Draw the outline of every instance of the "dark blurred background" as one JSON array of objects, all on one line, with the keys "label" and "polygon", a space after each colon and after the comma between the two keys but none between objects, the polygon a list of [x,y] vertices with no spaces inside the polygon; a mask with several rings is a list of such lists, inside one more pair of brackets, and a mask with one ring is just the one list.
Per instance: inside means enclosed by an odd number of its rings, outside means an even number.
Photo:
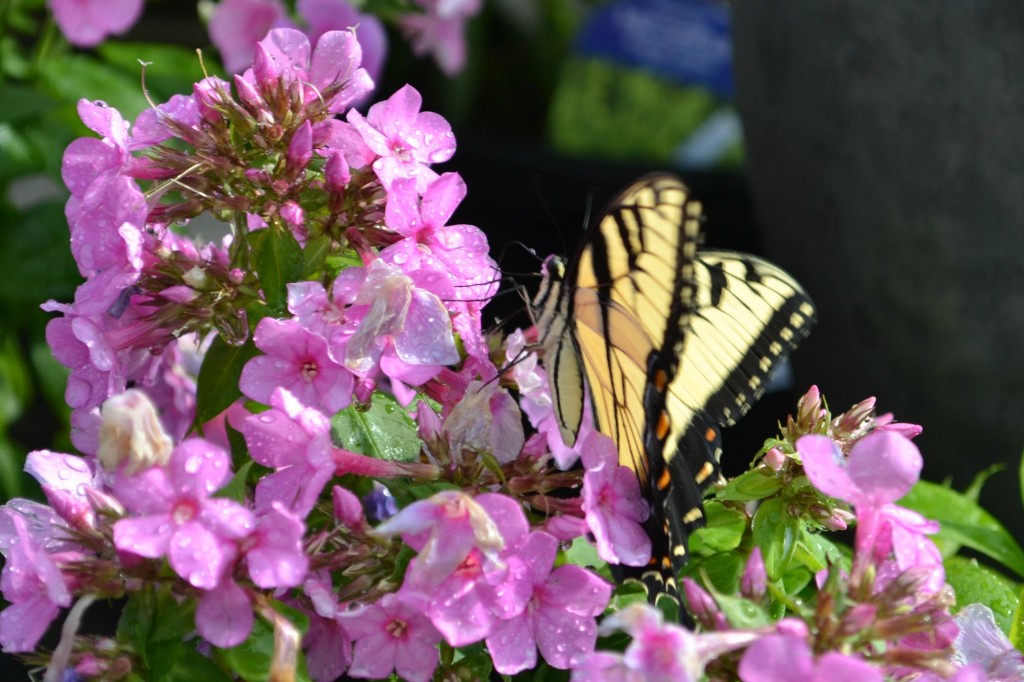
[{"label": "dark blurred background", "polygon": [[[872,394],[880,410],[925,427],[918,441],[925,458],[924,478],[963,487],[991,464],[1005,467],[983,488],[982,503],[1022,540],[1024,531],[1018,470],[1024,438],[1020,396],[1024,387],[1024,97],[1024,6],[1014,0],[861,2],[854,0],[695,2],[676,0],[559,1],[494,0],[468,25],[469,66],[453,80],[411,53],[395,33],[377,100],[409,81],[424,94],[424,107],[451,120],[460,148],[444,169],[462,173],[470,193],[452,222],[476,224],[488,234],[495,256],[520,283],[533,288],[539,262],[516,241],[544,254],[573,252],[586,218],[633,178],[652,170],[675,170],[706,205],[706,244],[758,253],[784,266],[802,282],[820,308],[817,328],[792,359],[794,379],[788,389],[765,397],[748,418],[726,435],[726,465],[740,471],[810,385],[818,384],[835,413]],[[192,2],[149,2],[142,20],[125,39],[212,49]],[[10,443],[20,452],[53,446],[63,422],[42,398],[10,426]],[[522,311],[522,299],[507,293],[489,311],[494,319]]]}]

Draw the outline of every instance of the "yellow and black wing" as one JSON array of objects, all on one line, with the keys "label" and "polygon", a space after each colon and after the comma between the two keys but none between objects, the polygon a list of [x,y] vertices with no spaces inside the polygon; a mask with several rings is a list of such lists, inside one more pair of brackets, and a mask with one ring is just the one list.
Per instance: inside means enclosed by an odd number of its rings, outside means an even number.
[{"label": "yellow and black wing", "polygon": [[652,540],[652,564],[635,571],[622,567],[623,577],[640,577],[653,601],[660,592],[677,596],[676,575],[686,559],[687,539],[694,528],[703,524],[703,490],[719,478],[719,427],[738,420],[762,393],[773,367],[807,334],[815,316],[812,302],[792,277],[774,265],[753,256],[722,251],[697,251],[703,209],[682,182],[668,174],[645,176],[623,191],[598,217],[573,261],[548,261],[544,285],[535,300],[543,355],[549,372],[556,412],[566,444],[574,443],[582,418],[584,391],[590,391],[597,428],[617,442],[620,464],[632,468],[652,509],[645,527]]}]

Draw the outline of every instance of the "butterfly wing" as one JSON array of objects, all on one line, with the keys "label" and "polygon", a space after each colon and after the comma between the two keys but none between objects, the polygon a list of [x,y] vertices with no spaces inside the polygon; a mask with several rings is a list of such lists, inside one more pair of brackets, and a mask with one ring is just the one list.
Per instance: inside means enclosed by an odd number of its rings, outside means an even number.
[{"label": "butterfly wing", "polygon": [[652,563],[639,569],[620,568],[622,576],[641,579],[653,601],[661,592],[677,597],[676,577],[686,558],[687,537],[703,522],[703,489],[718,479],[719,427],[738,420],[762,392],[776,361],[792,350],[809,329],[814,313],[810,300],[795,281],[779,268],[752,256],[716,251],[697,253],[702,207],[676,177],[659,174],[643,177],[618,196],[589,231],[575,260],[567,266],[557,260],[535,302],[542,312],[538,321],[545,360],[550,372],[555,409],[566,443],[573,443],[582,417],[583,376],[591,395],[596,426],[617,443],[620,464],[633,470],[652,509],[645,528],[652,541]]}]

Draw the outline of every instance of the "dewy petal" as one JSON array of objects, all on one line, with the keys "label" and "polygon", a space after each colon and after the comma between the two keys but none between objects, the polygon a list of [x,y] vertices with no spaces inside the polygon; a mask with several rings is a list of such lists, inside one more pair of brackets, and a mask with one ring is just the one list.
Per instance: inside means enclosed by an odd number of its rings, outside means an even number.
[{"label": "dewy petal", "polygon": [[815,488],[827,495],[848,501],[858,499],[862,492],[850,477],[847,462],[838,446],[829,437],[818,435],[805,435],[796,442],[797,451],[801,458],[805,472]]},{"label": "dewy petal", "polygon": [[197,628],[201,636],[215,646],[223,648],[233,647],[245,641],[251,631],[254,620],[252,607],[244,590],[232,581],[226,580],[219,586],[203,595],[196,609],[195,619]]},{"label": "dewy petal", "polygon": [[401,360],[411,365],[451,365],[459,361],[459,355],[455,345],[451,321],[447,311],[438,297],[431,293],[418,288],[412,288],[403,327],[394,337],[396,353]]},{"label": "dewy petal", "polygon": [[919,478],[923,463],[920,451],[910,440],[893,432],[882,431],[872,433],[858,440],[851,448],[848,471],[851,479],[861,490],[869,493],[875,504],[893,502],[906,494]]},{"label": "dewy petal", "polygon": [[169,469],[170,480],[179,494],[189,494],[201,499],[207,497],[224,485],[231,476],[229,455],[220,447],[204,439],[194,437],[184,441],[177,446],[172,453]]},{"label": "dewy petal", "polygon": [[738,670],[740,679],[744,682],[789,682],[795,680],[811,680],[813,672],[813,661],[809,647],[803,639],[795,637],[772,635],[757,640],[747,649],[740,662]]},{"label": "dewy petal", "polygon": [[306,74],[310,61],[310,45],[307,37],[302,31],[288,28],[278,28],[270,31],[260,43],[266,50],[268,56],[273,60],[276,72],[287,81],[296,80],[306,80]]},{"label": "dewy petal", "polygon": [[496,671],[504,675],[514,675],[524,670],[533,668],[537,661],[537,645],[529,617],[517,617],[509,620],[501,621],[491,634],[487,637],[487,647],[491,655]]},{"label": "dewy petal", "polygon": [[275,503],[267,513],[261,517],[256,531],[257,543],[246,555],[250,575],[257,586],[266,589],[277,587],[296,587],[302,584],[306,576],[309,565],[308,557],[303,553],[302,542],[305,527],[301,519],[279,503]]},{"label": "dewy petal", "polygon": [[881,682],[885,679],[881,671],[867,662],[854,657],[835,652],[825,652],[817,662],[814,678],[814,682]]},{"label": "dewy petal", "polygon": [[52,622],[59,613],[60,609],[44,595],[40,594],[25,601],[10,605],[0,613],[0,644],[5,653],[32,652]]},{"label": "dewy petal", "polygon": [[311,437],[301,426],[278,409],[271,409],[264,412],[246,417],[243,426],[243,435],[253,460],[267,467],[276,468],[306,462],[305,451]]},{"label": "dewy petal", "polygon": [[114,543],[119,551],[126,552],[149,558],[158,558],[167,554],[173,534],[175,529],[168,516],[165,514],[122,519],[114,523]]},{"label": "dewy petal", "polygon": [[321,93],[329,86],[347,80],[361,63],[362,49],[353,31],[328,31],[319,38],[313,53],[309,76],[311,81]]},{"label": "dewy petal", "polygon": [[443,174],[429,186],[423,196],[421,210],[424,221],[439,228],[445,225],[466,195],[466,186],[464,181],[458,173],[448,172]]},{"label": "dewy petal", "polygon": [[184,524],[178,528],[171,539],[168,554],[169,563],[176,573],[195,587],[208,590],[218,585],[226,567],[234,557],[233,547],[226,544],[201,524],[193,521]]}]

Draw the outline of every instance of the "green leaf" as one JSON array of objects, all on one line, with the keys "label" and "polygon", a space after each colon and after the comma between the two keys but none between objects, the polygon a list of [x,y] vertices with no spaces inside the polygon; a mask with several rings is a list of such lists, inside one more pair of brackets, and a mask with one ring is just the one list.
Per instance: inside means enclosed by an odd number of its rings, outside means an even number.
[{"label": "green leaf", "polygon": [[309,279],[318,274],[323,266],[330,251],[331,239],[328,235],[323,235],[308,240],[303,251],[303,267],[302,278]]},{"label": "green leaf", "polygon": [[25,455],[23,451],[14,447],[2,429],[0,429],[0,494],[4,500],[22,496],[25,490],[26,476],[23,472],[25,461]]},{"label": "green leaf", "polygon": [[710,554],[718,552],[733,550],[739,546],[748,527],[748,519],[746,514],[739,510],[727,507],[716,501],[712,500],[705,503],[705,514],[707,521],[707,525],[697,530],[690,538],[690,551],[695,554]]},{"label": "green leaf", "polygon": [[1024,454],[1022,454],[1021,461],[1019,466],[1018,471],[1020,490],[1020,496],[1023,503],[1024,501]]},{"label": "green leaf", "polygon": [[685,577],[704,576],[707,580],[701,581],[724,593],[734,593],[738,591],[741,576],[745,568],[746,556],[743,552],[730,551],[716,554],[688,563],[680,573]]},{"label": "green leaf", "polygon": [[1013,614],[1011,625],[1008,635],[1015,648],[1019,651],[1024,651],[1024,593],[1019,593],[1017,599],[1018,599],[1017,606]]},{"label": "green leaf", "polygon": [[416,426],[405,410],[393,397],[378,393],[374,393],[370,407],[364,411],[352,405],[337,413],[332,419],[332,437],[340,446],[351,451],[385,460],[409,462],[418,460],[422,445],[417,433]]},{"label": "green leaf", "polygon": [[[19,214],[15,214],[15,222],[6,224],[0,232],[0,269],[5,275],[0,281],[0,301],[14,308],[29,312],[35,320],[44,320],[49,316],[38,310],[39,303],[48,299],[70,300],[81,279],[69,248],[67,220],[64,215],[64,200],[44,201],[34,205]],[[20,312],[24,319],[15,321],[22,324],[29,318],[25,312]],[[12,321],[9,317],[4,326],[9,329]]]},{"label": "green leaf", "polygon": [[598,556],[596,548],[593,544],[582,537],[578,537],[573,540],[569,548],[563,553],[567,562],[578,566],[589,567],[603,567],[606,563]]},{"label": "green leaf", "polygon": [[215,493],[214,497],[229,499],[237,502],[241,504],[245,503],[247,488],[246,483],[249,472],[254,464],[254,461],[248,461],[238,468],[236,472],[228,483]]},{"label": "green leaf", "polygon": [[[142,90],[140,78],[141,68],[129,72],[102,62],[87,54],[69,53],[58,59],[48,60],[42,64],[40,74],[44,83],[60,100],[75,104],[81,97],[91,100],[101,100],[121,112],[125,119],[131,121],[144,109],[149,107]],[[76,117],[74,106],[69,104],[68,117]]]},{"label": "green leaf", "polygon": [[971,603],[983,603],[993,610],[997,624],[1005,632],[1009,631],[1018,603],[1020,586],[1011,581],[993,569],[979,564],[976,560],[964,557],[956,556],[945,561],[946,582],[955,589],[958,610]]},{"label": "green leaf", "polygon": [[753,518],[752,527],[754,543],[761,548],[767,573],[770,580],[776,581],[786,572],[794,556],[800,535],[801,525],[799,521],[786,512],[783,500],[776,498],[770,498],[760,505]]},{"label": "green leaf", "polygon": [[185,679],[172,673],[179,666],[179,659],[188,657],[189,645],[184,644],[184,639],[194,628],[194,602],[188,601],[179,603],[168,589],[156,589],[151,585],[140,591],[132,594],[122,612],[118,625],[118,636],[130,641],[148,669],[147,679],[160,682]]},{"label": "green leaf", "polygon": [[287,284],[299,281],[302,275],[303,257],[302,249],[288,229],[274,225],[264,231],[264,236],[259,240],[254,260],[260,283],[268,308],[277,316],[284,314],[287,309]]},{"label": "green leaf", "polygon": [[[162,43],[145,43],[114,41],[105,41],[96,49],[106,63],[133,78],[136,90],[141,90],[143,71],[140,61],[146,63],[144,74],[145,86],[154,100],[158,102],[168,99],[174,94],[190,92],[194,83],[205,77],[199,57],[193,49]],[[207,53],[202,56],[208,68],[217,66]]]},{"label": "green leaf", "polygon": [[244,364],[259,353],[251,338],[239,346],[232,346],[217,335],[211,344],[204,357],[197,381],[197,395],[196,422],[202,424],[216,417],[242,396],[238,383]]},{"label": "green leaf", "polygon": [[720,500],[746,501],[766,499],[780,490],[782,484],[780,480],[774,476],[766,474],[764,469],[759,468],[747,471],[728,482],[724,489],[716,493],[715,497]]},{"label": "green leaf", "polygon": [[800,532],[800,537],[793,557],[795,561],[808,568],[811,572],[815,573],[826,568],[829,562],[836,564],[844,561],[844,556],[841,548],[822,534],[809,531],[806,527],[801,527]]},{"label": "green leaf", "polygon": [[898,503],[940,523],[940,531],[933,538],[945,557],[952,556],[962,546],[969,547],[1000,563],[1024,578],[1024,551],[1002,524],[975,502],[964,495],[944,486],[925,481],[921,481]]}]

